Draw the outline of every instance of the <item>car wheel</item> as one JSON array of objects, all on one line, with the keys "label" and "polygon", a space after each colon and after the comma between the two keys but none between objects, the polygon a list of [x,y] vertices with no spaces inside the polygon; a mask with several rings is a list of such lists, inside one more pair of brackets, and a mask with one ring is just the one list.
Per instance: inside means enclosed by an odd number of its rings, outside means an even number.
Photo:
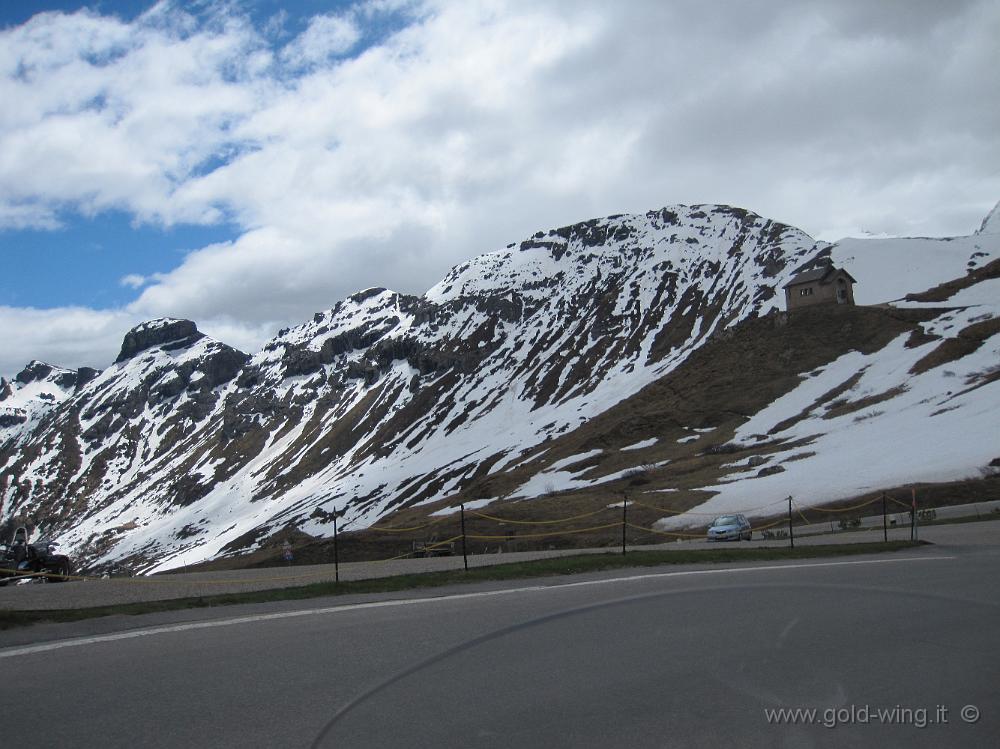
[{"label": "car wheel", "polygon": [[752,539],[752,531],[749,531],[746,539],[747,541],[751,541]]},{"label": "car wheel", "polygon": [[71,572],[68,562],[60,562],[56,570],[56,574],[47,579],[51,582],[56,583],[67,582]]}]

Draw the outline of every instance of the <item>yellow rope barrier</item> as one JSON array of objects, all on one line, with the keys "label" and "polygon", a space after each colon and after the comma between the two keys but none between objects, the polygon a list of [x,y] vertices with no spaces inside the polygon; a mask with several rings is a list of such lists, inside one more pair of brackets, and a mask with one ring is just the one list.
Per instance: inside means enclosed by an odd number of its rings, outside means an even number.
[{"label": "yellow rope barrier", "polygon": [[[17,578],[50,578],[55,577],[68,581],[81,581],[126,580],[137,583],[168,584],[182,582],[175,579],[165,579],[152,576],[132,576],[105,578],[97,576],[63,575],[55,573],[26,573],[16,572]],[[304,574],[264,578],[229,579],[215,580],[184,580],[182,584],[191,585],[236,584],[254,584],[264,582],[280,582],[326,576],[327,572],[315,572]],[[11,570],[0,570],[0,572],[11,572]]]},{"label": "yellow rope barrier", "polygon": [[[466,539],[485,541],[511,541],[587,533],[622,527],[622,520],[612,523],[585,528],[514,535],[465,534]],[[218,585],[253,585],[261,583],[284,582],[329,576],[329,571],[251,579],[185,580],[185,584]],[[493,522],[530,526],[547,526],[570,522],[594,516],[617,507],[603,507],[597,510],[559,519],[535,521],[509,519],[474,511],[468,513]],[[99,576],[63,575],[55,573],[25,573],[17,570],[0,568],[0,573],[19,579],[38,578],[56,578],[60,580],[90,581],[107,579]],[[628,505],[668,514],[715,517],[720,514],[659,507],[633,500]],[[660,530],[626,522],[625,526],[635,530],[667,537],[696,539],[705,537],[701,534]],[[441,517],[419,526],[390,528],[374,526],[364,529],[384,533],[413,533],[436,525],[448,518]],[[848,507],[831,509],[819,507],[806,508],[814,511],[832,514],[850,512],[869,506],[881,500],[881,495],[872,500]],[[179,581],[148,576],[136,576],[112,579],[148,583],[170,584]],[[421,550],[427,551],[451,544],[463,537],[459,534],[448,539],[424,545]],[[765,525],[753,525],[752,531],[762,531],[786,524],[786,519],[782,518]],[[782,504],[788,500],[778,500],[768,504],[742,510],[745,514]],[[411,551],[375,562],[391,562],[411,556],[416,550]],[[807,524],[813,524],[805,515],[801,507],[793,500],[797,514]],[[887,495],[889,501],[909,511],[912,506]]]},{"label": "yellow rope barrier", "polygon": [[476,540],[520,540],[530,538],[549,537],[554,536],[575,534],[607,529],[621,527],[621,521],[610,524],[588,528],[532,534],[524,534],[515,536],[481,535],[475,535],[467,534],[466,538]]},{"label": "yellow rope barrier", "polygon": [[[442,546],[455,541],[461,538],[461,534],[448,539],[422,547],[424,551]],[[376,563],[380,563],[394,561],[407,557],[415,553],[416,550],[411,550],[409,551],[397,556],[381,560],[376,560]]]},{"label": "yellow rope barrier", "polygon": [[[290,576],[267,578],[260,578],[241,580],[218,580],[200,581],[196,580],[186,581],[190,584],[250,584],[260,582],[277,582],[312,578],[317,577],[325,577],[329,575],[329,571],[323,571]],[[461,534],[448,539],[427,545],[423,549],[433,549],[453,542],[461,538]],[[395,561],[414,554],[414,549],[394,557],[372,561],[376,563]],[[129,579],[141,582],[149,582],[164,583],[177,582],[174,580],[162,580],[154,578],[137,577]],[[90,579],[95,580],[100,578],[94,577],[90,578],[73,578],[76,579]]]},{"label": "yellow rope barrier", "polygon": [[807,525],[813,524],[806,518],[798,504],[793,501],[793,503],[795,506],[796,511],[802,519]]},{"label": "yellow rope barrier", "polygon": [[626,523],[627,527],[659,535],[686,538],[704,538],[704,534],[693,534],[677,532],[661,531],[656,529],[648,528],[630,523]]},{"label": "yellow rope barrier", "polygon": [[684,510],[678,510],[667,508],[662,508],[658,507],[634,500],[629,502],[629,505],[641,507],[659,512],[678,515],[682,514],[701,515],[708,515],[708,513],[703,513],[691,512]]},{"label": "yellow rope barrier", "polygon": [[[9,575],[20,579],[33,578],[58,578],[61,580],[77,580],[100,579],[93,577],[87,577],[75,575],[65,575],[57,573],[45,572],[26,572],[12,569],[0,568],[0,573],[9,573]],[[0,578],[1,582],[5,578]]]},{"label": "yellow rope barrier", "polygon": [[371,530],[388,533],[398,533],[411,532],[427,528],[441,522],[441,519],[437,519],[420,526],[397,528],[388,528],[373,526],[359,530]]},{"label": "yellow rope barrier", "polygon": [[433,549],[453,542],[463,537],[461,533],[457,535],[445,540],[433,543],[429,545],[425,545],[423,549]]},{"label": "yellow rope barrier", "polygon": [[507,519],[497,517],[474,511],[470,511],[467,513],[473,515],[498,522],[523,525],[548,525],[568,522],[592,516],[615,508],[604,507],[598,510],[570,517],[552,520],[536,521],[530,521]]},{"label": "yellow rope barrier", "polygon": [[[712,517],[717,517],[721,514],[726,514],[717,512],[710,513],[704,512],[698,512],[687,510],[678,510],[658,507],[634,500],[630,500],[629,505],[639,506],[648,509],[669,514],[682,515],[694,515]],[[787,500],[778,500],[778,501],[757,507],[745,509],[741,511],[744,514],[750,513],[785,502]]]},{"label": "yellow rope barrier", "polygon": [[881,497],[878,497],[874,499],[851,507],[830,509],[818,507],[812,507],[811,509],[820,512],[832,513],[847,512],[865,507],[880,501]]},{"label": "yellow rope barrier", "polygon": [[766,525],[761,526],[759,525],[753,525],[751,530],[756,531],[760,530],[761,531],[769,529],[780,525],[784,526],[786,523],[785,517],[780,519]]},{"label": "yellow rope barrier", "polygon": [[[638,530],[640,530],[655,534],[667,536],[704,539],[704,534],[692,534],[677,532],[664,531],[637,525],[631,523],[627,523],[628,527]],[[776,526],[785,524],[785,519],[781,519],[766,525],[753,525],[751,531],[762,531]]]}]

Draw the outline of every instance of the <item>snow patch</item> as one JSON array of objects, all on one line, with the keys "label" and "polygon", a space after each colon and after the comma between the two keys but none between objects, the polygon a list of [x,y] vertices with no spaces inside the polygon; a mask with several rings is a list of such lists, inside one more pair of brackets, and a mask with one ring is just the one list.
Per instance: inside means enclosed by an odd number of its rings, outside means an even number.
[{"label": "snow patch", "polygon": [[650,438],[621,448],[622,451],[637,450],[652,446],[658,442],[658,438]]},{"label": "snow patch", "polygon": [[[466,501],[464,504],[466,510],[480,509],[500,499],[499,497],[494,497],[490,498]],[[461,512],[461,506],[454,506],[441,509],[429,514],[434,517],[447,516]]]}]

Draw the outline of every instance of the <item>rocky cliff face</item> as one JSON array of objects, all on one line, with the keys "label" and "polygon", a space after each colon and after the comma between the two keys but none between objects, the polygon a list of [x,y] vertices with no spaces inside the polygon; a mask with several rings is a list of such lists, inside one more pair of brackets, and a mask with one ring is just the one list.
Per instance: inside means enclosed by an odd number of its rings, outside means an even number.
[{"label": "rocky cliff face", "polygon": [[362,528],[391,512],[446,500],[460,492],[492,499],[491,480],[654,382],[677,369],[692,353],[742,323],[778,310],[781,288],[798,268],[831,251],[796,229],[729,206],[675,206],[641,215],[614,216],[552,230],[460,265],[420,298],[375,288],[359,292],[296,328],[284,330],[251,357],[202,335],[190,320],[154,320],[127,333],[117,362],[70,393],[36,421],[14,426],[0,452],[0,519],[32,519],[93,565],[117,563],[143,569],[183,564],[251,546],[288,524],[318,536],[332,531],[333,510],[344,511],[344,526]]}]

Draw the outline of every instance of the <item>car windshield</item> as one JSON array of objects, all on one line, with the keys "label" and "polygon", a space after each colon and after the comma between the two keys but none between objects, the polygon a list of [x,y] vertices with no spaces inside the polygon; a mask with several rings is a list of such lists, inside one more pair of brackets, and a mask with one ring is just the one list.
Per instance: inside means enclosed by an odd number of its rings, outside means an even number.
[{"label": "car windshield", "polygon": [[713,522],[713,526],[719,526],[738,525],[739,523],[738,517],[734,515],[727,516],[723,516],[719,517]]}]

